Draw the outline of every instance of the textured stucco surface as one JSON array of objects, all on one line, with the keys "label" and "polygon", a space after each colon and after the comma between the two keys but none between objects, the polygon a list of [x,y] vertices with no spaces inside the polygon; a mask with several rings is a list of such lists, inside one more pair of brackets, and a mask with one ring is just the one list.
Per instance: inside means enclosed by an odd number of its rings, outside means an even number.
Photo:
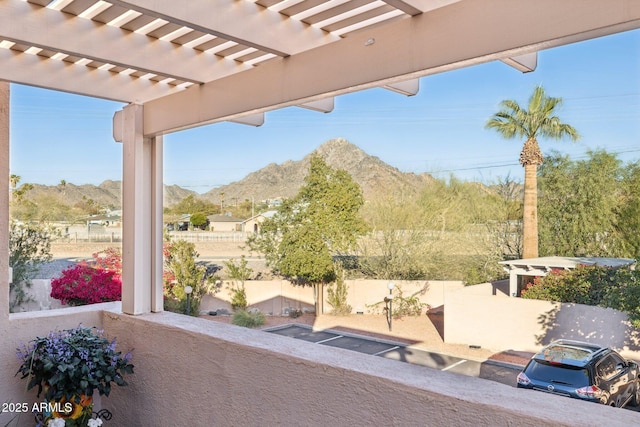
[{"label": "textured stucco surface", "polygon": [[[314,310],[314,292],[312,287],[296,286],[285,280],[268,280],[252,281],[245,281],[245,288],[249,305],[265,313],[277,315],[281,314],[289,307]],[[387,280],[358,280],[345,280],[348,289],[347,304],[351,305],[353,313],[374,314],[379,314],[383,312],[384,304],[383,300],[388,295]],[[401,295],[405,297],[414,296],[421,302],[427,304],[433,308],[442,306],[444,302],[444,296],[446,292],[461,289],[464,285],[458,281],[426,281],[394,281],[395,286],[393,295],[396,299]],[[213,296],[205,296],[199,310],[204,313],[221,309],[231,310],[231,293],[228,286],[234,282],[229,280],[224,280],[222,289]],[[327,300],[327,291],[325,288],[324,313],[330,313],[332,309]]]},{"label": "textured stucco surface", "polygon": [[581,305],[492,295],[490,284],[467,287],[446,293],[444,334],[446,342],[477,344],[485,348],[500,349],[514,349],[524,351],[535,351],[555,339],[572,339],[591,342],[615,348],[628,358],[640,360],[640,331],[630,325],[626,314],[613,309]]},{"label": "textured stucco surface", "polygon": [[[0,369],[0,403],[7,402],[19,403],[26,402],[30,405],[41,400],[36,397],[36,388],[26,392],[26,381],[15,375],[20,363],[16,356],[16,349],[38,336],[46,336],[49,332],[76,327],[81,324],[84,326],[102,328],[102,309],[109,309],[118,310],[121,304],[115,302],[63,309],[10,314],[8,318],[0,319]],[[33,417],[30,413],[22,417],[18,425],[33,426]],[[4,426],[11,417],[7,414],[0,414],[0,425]]]},{"label": "textured stucco surface", "polygon": [[133,361],[137,369],[128,387],[115,390],[110,399],[103,399],[103,406],[114,410],[114,425],[195,426],[231,425],[302,425],[365,426],[387,424],[402,426],[470,426],[611,425],[611,414],[619,425],[631,425],[637,422],[637,414],[578,401],[570,401],[541,393],[531,393],[493,382],[365,355],[337,348],[325,347],[225,324],[168,313],[134,316],[105,312],[104,325],[126,348],[135,348]]}]

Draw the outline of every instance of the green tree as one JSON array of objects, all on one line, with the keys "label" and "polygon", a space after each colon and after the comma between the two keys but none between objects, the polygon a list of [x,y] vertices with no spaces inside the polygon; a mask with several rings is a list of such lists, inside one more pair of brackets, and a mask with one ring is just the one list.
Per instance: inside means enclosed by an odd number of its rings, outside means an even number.
[{"label": "green tree", "polygon": [[490,237],[494,241],[493,245],[499,252],[502,258],[517,259],[522,258],[522,192],[519,184],[514,181],[509,175],[507,177],[500,179],[491,187],[495,192],[493,216],[489,218],[486,224]]},{"label": "green tree", "polygon": [[379,279],[409,280],[424,279],[427,274],[427,267],[425,261],[433,251],[433,246],[430,239],[425,238],[425,232],[422,211],[415,198],[410,199],[398,198],[391,194],[378,198],[367,203],[366,210],[367,219],[373,230],[364,238],[359,240],[358,247],[359,257],[357,268],[367,277]]},{"label": "green tree", "polygon": [[624,256],[622,237],[618,231],[619,213],[621,208],[624,167],[616,155],[600,151],[589,151],[587,160],[571,161],[569,157],[553,153],[540,169],[539,177],[540,189],[540,251],[542,255],[575,256]]},{"label": "green tree", "polygon": [[213,293],[217,290],[213,276],[208,271],[205,265],[199,264],[196,261],[198,254],[193,243],[181,240],[167,244],[165,251],[165,277],[170,277],[170,283],[165,283],[165,309],[176,312],[185,313],[187,301],[186,287],[190,286],[192,290],[190,297],[190,314],[196,317],[199,313],[199,308],[202,298],[207,294]]},{"label": "green tree", "polygon": [[196,197],[193,195],[189,195],[176,204],[165,209],[166,213],[176,215],[189,214],[204,213],[206,216],[214,214],[219,212],[219,208],[212,203]]},{"label": "green tree", "polygon": [[296,196],[283,202],[276,215],[262,223],[262,233],[251,237],[248,242],[249,248],[264,254],[268,265],[288,279],[295,283],[314,286],[316,299],[316,312],[322,313],[323,284],[334,281],[336,277],[333,256],[347,253],[354,248],[358,237],[366,233],[368,227],[358,213],[364,202],[361,188],[345,170],[333,170],[320,156],[315,155],[310,158],[310,168],[303,185]]},{"label": "green tree", "polygon": [[424,232],[423,239],[430,242],[430,250],[421,255],[428,260],[426,269],[429,273],[425,279],[433,280],[454,279],[462,279],[468,284],[475,284],[496,279],[500,274],[497,262],[502,259],[502,254],[486,230],[486,224],[499,218],[497,206],[501,198],[494,193],[480,187],[477,183],[464,182],[452,176],[447,182],[439,180],[422,192],[419,203]]},{"label": "green tree", "polygon": [[227,275],[233,282],[230,288],[232,295],[231,305],[234,310],[239,309],[244,310],[247,306],[247,301],[245,285],[245,281],[249,279],[253,271],[248,265],[246,258],[243,254],[239,261],[232,260],[224,261],[225,268],[227,269]]},{"label": "green tree", "polygon": [[10,284],[10,311],[12,311],[21,304],[28,301],[25,290],[31,286],[31,281],[38,270],[40,265],[50,261],[52,257],[50,250],[50,233],[48,229],[42,226],[29,224],[21,225],[13,221],[10,224],[9,237],[9,264],[13,271],[12,280]]},{"label": "green tree", "polygon": [[543,155],[539,147],[537,137],[544,137],[559,140],[566,136],[575,141],[579,138],[578,131],[568,124],[562,123],[559,117],[554,115],[557,109],[562,104],[562,99],[546,96],[543,86],[537,86],[529,99],[528,110],[523,108],[515,100],[505,100],[501,102],[501,109],[486,124],[486,128],[495,130],[506,139],[525,138],[519,161],[525,170],[524,187],[523,222],[523,258],[534,258],[538,256],[537,170],[538,166],[543,163]]},{"label": "green tree", "polygon": [[512,227],[510,210],[502,206],[514,202],[503,202],[503,196],[490,188],[479,187],[477,183],[463,182],[452,177],[448,180],[432,181],[409,196],[389,192],[382,197],[368,201],[363,210],[363,214],[373,230],[364,238],[358,239],[359,258],[345,260],[351,276],[355,275],[379,279],[396,280],[462,280],[474,284],[497,278],[503,273],[496,261],[501,260],[507,250],[505,242],[514,239],[504,230],[499,242],[497,234],[486,233],[488,225],[499,223]]},{"label": "green tree", "polygon": [[624,173],[623,181],[620,213],[617,225],[621,236],[623,247],[623,253],[630,257],[640,260],[640,231],[640,163],[636,161],[637,162],[629,164]]},{"label": "green tree", "polygon": [[191,224],[196,228],[201,229],[205,229],[209,222],[207,218],[206,214],[205,214],[201,212],[198,212],[191,215],[190,220]]}]

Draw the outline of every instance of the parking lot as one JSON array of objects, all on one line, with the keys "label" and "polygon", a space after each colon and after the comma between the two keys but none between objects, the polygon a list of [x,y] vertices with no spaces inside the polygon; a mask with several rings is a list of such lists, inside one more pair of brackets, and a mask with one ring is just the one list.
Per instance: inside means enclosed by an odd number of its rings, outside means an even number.
[{"label": "parking lot", "polygon": [[515,378],[520,369],[519,367],[497,362],[489,361],[480,362],[414,348],[400,343],[328,330],[316,331],[305,325],[286,325],[266,330],[267,332],[302,340],[313,343],[346,349],[398,361],[420,365],[444,371],[448,371],[464,375],[473,376],[490,380],[513,386],[515,385]]},{"label": "parking lot", "polygon": [[[264,331],[318,344],[341,348],[398,361],[415,364],[432,368],[480,378],[497,382],[515,387],[517,374],[521,371],[521,366],[488,360],[481,362],[414,348],[401,343],[329,330],[315,331],[310,327],[305,325],[293,325],[289,324],[272,328]],[[628,405],[625,409],[640,413],[640,405],[636,407]]]}]

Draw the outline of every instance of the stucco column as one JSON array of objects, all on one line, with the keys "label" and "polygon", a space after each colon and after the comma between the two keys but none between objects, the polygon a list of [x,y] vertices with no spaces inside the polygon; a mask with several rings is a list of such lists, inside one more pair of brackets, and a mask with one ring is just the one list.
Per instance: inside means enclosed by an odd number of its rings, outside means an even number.
[{"label": "stucco column", "polygon": [[0,171],[0,190],[0,228],[0,269],[0,319],[8,319],[9,311],[9,276],[8,271],[9,249],[9,182],[10,164],[9,160],[10,144],[10,83],[5,81],[0,81]]},{"label": "stucco column", "polygon": [[163,311],[164,304],[163,293],[163,258],[164,254],[163,249],[163,196],[164,192],[163,177],[163,136],[158,136],[150,139],[152,154],[151,152],[152,179],[150,191],[152,195],[151,205],[153,210],[152,221],[152,250],[151,257],[152,279],[151,302],[151,309],[154,313]]},{"label": "stucco column", "polygon": [[144,138],[143,133],[143,105],[131,104],[114,116],[114,137],[123,143],[123,180],[122,201],[123,205],[122,284],[122,311],[128,314],[140,314],[163,310],[162,286],[162,138]]},{"label": "stucco column", "polygon": [[518,288],[518,272],[515,270],[511,270],[509,273],[509,297],[513,297],[517,296]]}]

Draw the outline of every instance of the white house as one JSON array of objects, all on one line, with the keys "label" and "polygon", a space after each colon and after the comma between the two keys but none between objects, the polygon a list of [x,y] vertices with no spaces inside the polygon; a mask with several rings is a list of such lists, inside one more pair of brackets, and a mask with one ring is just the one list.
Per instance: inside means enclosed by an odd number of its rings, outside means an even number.
[{"label": "white house", "polygon": [[271,218],[275,215],[276,211],[274,210],[270,210],[262,213],[257,214],[243,221],[241,225],[241,231],[248,232],[259,233],[261,229],[261,225],[264,220]]},{"label": "white house", "polygon": [[233,217],[230,213],[226,213],[221,215],[222,214],[211,215],[206,218],[209,220],[209,230],[218,232],[241,231],[241,225],[243,221],[241,218]]}]

